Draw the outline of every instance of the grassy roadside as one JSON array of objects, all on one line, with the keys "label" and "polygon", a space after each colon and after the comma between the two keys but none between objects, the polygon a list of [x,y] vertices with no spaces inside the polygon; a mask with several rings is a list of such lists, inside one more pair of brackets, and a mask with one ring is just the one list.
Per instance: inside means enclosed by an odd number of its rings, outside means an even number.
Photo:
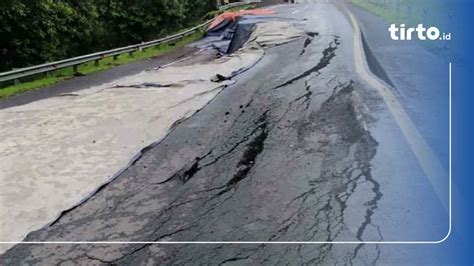
[{"label": "grassy roadside", "polygon": [[[409,27],[414,27],[420,23],[426,26],[432,26],[434,25],[441,29],[441,32],[449,31],[453,26],[450,22],[452,18],[452,12],[453,6],[449,3],[443,2],[439,0],[400,0],[396,1],[376,0],[350,0],[351,3],[381,18],[386,22],[398,24],[405,24]],[[443,41],[438,42],[422,41],[417,41],[421,46],[437,55],[448,57],[456,56],[457,51],[449,47],[449,42]]]},{"label": "grassy roadside", "polygon": [[350,2],[380,17],[389,22],[401,24],[407,24],[411,26],[415,26],[419,23],[426,23],[440,26],[444,25],[448,17],[449,4],[440,1],[424,0],[402,0],[394,1],[372,0],[350,0]]},{"label": "grassy roadside", "polygon": [[92,62],[85,63],[78,66],[78,73],[75,74],[72,67],[65,68],[50,72],[46,74],[39,74],[30,78],[30,81],[26,81],[16,85],[9,85],[0,87],[0,99],[30,90],[34,90],[53,85],[72,78],[78,75],[85,75],[107,70],[112,68],[118,66],[144,59],[158,56],[169,52],[184,46],[203,37],[203,32],[198,32],[185,37],[172,44],[164,44],[160,45],[140,51],[134,52],[132,57],[127,54],[122,54],[115,60],[111,57],[103,59],[100,62],[97,66]]},{"label": "grassy roadside", "polygon": [[[121,54],[115,61],[111,57],[100,60],[100,64],[96,65],[92,62],[82,64],[78,66],[78,73],[74,73],[73,68],[69,67],[61,69],[44,74],[39,74],[26,78],[19,84],[14,85],[10,84],[0,84],[0,99],[6,98],[26,91],[35,90],[54,85],[66,80],[70,79],[78,75],[85,75],[103,71],[110,69],[114,67],[137,61],[144,59],[158,56],[182,47],[203,37],[203,32],[197,32],[185,37],[172,44],[166,44],[160,45],[141,51],[134,52],[132,58],[127,54]],[[218,10],[209,12],[203,19],[204,20],[212,18],[224,12],[235,11],[255,8],[256,4],[252,4],[244,6],[231,8],[226,10]]]},{"label": "grassy roadside", "polygon": [[395,20],[400,20],[403,18],[397,18],[396,11],[392,9],[386,9],[381,6],[376,5],[365,0],[351,0],[350,2],[386,20],[386,21],[395,22],[400,22]]}]

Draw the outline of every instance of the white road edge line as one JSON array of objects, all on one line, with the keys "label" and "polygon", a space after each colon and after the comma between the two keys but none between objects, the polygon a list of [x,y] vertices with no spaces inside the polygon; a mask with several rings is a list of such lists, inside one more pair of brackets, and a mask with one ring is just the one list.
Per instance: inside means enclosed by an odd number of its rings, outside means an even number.
[{"label": "white road edge line", "polygon": [[[407,142],[416,157],[419,164],[426,176],[439,200],[449,215],[449,226],[448,231],[445,237],[438,241],[431,241],[431,243],[442,243],[450,236],[452,227],[452,175],[451,162],[452,155],[451,151],[452,145],[451,141],[452,105],[452,63],[449,61],[449,158],[449,169],[447,174],[442,164],[416,126],[398,100],[390,88],[373,75],[369,69],[362,44],[362,34],[358,23],[351,12],[345,8],[354,29],[354,61],[358,75],[370,85],[377,89],[392,114]],[[446,176],[449,176],[449,190],[447,199],[445,188]]]},{"label": "white road edge line", "polygon": [[[449,231],[443,239],[436,241],[43,241],[0,241],[0,244],[103,244],[115,245],[130,244],[154,244],[171,245],[194,244],[214,245],[229,244],[293,244],[297,245],[308,244],[407,244],[439,244],[447,240],[451,234],[452,228],[452,169],[451,165],[452,151],[451,147],[452,119],[452,65],[450,61],[449,66],[449,200],[448,204],[449,220]],[[444,171],[443,167],[415,126],[390,90],[384,84],[367,72],[366,65],[363,64],[364,53],[361,46],[361,34],[360,29],[355,19],[348,9],[346,10],[350,17],[354,31],[355,38],[354,47],[360,50],[354,50],[356,63],[356,69],[361,76],[370,80],[369,84],[374,83],[384,98],[407,140],[415,153],[424,171],[424,167],[431,167],[432,164],[419,157],[428,156],[434,160],[436,169]],[[432,175],[435,171],[429,169],[425,170]],[[416,134],[414,136],[406,135],[408,133]],[[407,124],[399,124],[402,122]],[[359,60],[356,60],[357,55]],[[413,142],[420,141],[420,143]]]}]

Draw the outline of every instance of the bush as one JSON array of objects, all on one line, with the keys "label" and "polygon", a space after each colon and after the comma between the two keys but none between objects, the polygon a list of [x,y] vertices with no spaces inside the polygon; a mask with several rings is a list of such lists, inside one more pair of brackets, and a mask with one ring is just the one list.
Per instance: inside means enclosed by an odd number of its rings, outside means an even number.
[{"label": "bush", "polygon": [[74,56],[149,40],[166,35],[193,24],[201,17],[212,9],[213,0],[28,0],[3,0],[0,4],[0,71],[6,71],[12,69],[66,58]]}]

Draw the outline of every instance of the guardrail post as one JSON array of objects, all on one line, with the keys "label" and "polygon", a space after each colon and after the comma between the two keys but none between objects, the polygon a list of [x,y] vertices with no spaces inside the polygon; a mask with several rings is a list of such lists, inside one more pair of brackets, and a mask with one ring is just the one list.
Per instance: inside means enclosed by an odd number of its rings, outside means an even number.
[{"label": "guardrail post", "polygon": [[94,61],[94,64],[96,67],[99,66],[100,62],[100,60],[98,59]]},{"label": "guardrail post", "polygon": [[131,58],[135,57],[133,55],[133,51],[131,51],[128,53],[129,57],[133,57]]},{"label": "guardrail post", "polygon": [[[51,62],[35,66],[21,69],[21,71],[17,71],[13,70],[2,73],[2,82],[6,81],[11,82],[19,83],[19,78],[31,76],[42,73],[50,72],[54,74],[54,71],[58,69],[68,68],[72,67],[74,74],[80,74],[78,68],[80,64],[87,63],[94,61],[96,66],[100,64],[100,60],[112,56],[113,60],[117,60],[119,56],[123,54],[127,51],[134,50],[128,53],[133,58],[133,52],[145,50],[149,48],[163,46],[167,43],[170,47],[177,44],[177,39],[181,39],[181,37],[190,35],[190,33],[205,29],[213,20],[208,20],[207,22],[188,30],[163,38],[138,44],[138,45],[122,47],[109,50],[67,59],[54,62]],[[238,3],[224,6],[221,8],[224,10],[231,7],[245,5],[242,1]],[[364,1],[375,1],[373,0],[361,0]],[[171,43],[167,42],[172,39]]]},{"label": "guardrail post", "polygon": [[[20,84],[20,80],[17,78],[13,80],[13,85],[19,85]],[[19,68],[12,68],[12,72],[13,71],[17,69]]]}]

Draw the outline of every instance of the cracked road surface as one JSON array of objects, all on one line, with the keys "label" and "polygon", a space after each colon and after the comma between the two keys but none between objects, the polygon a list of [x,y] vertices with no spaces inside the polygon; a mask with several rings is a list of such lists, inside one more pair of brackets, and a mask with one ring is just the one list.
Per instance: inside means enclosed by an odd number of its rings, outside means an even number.
[{"label": "cracked road surface", "polygon": [[[143,156],[113,182],[103,187],[92,197],[81,205],[66,212],[50,226],[30,233],[24,241],[306,241],[436,241],[446,235],[447,221],[446,214],[380,95],[355,74],[353,59],[353,34],[351,24],[337,5],[322,3],[277,6],[278,16],[291,18],[296,27],[308,33],[305,38],[267,49],[264,58],[251,70],[236,77],[237,83],[225,89],[199,112],[179,124],[156,146],[145,151]],[[412,247],[376,244],[257,244],[253,243],[243,244],[165,244],[137,243],[132,244],[24,244],[15,246],[0,257],[1,264],[91,264],[149,265],[154,264],[184,265],[207,264],[352,265],[386,263],[402,264],[409,259],[425,258],[425,247],[421,245]],[[436,257],[431,255],[431,260],[423,263],[436,263]]]}]

